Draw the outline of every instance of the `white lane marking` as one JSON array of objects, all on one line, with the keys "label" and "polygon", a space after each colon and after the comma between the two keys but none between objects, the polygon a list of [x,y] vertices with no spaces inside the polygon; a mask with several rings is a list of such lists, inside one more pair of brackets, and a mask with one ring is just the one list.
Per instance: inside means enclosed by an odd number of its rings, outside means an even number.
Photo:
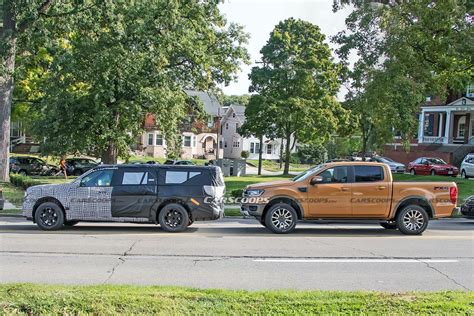
[{"label": "white lane marking", "polygon": [[460,261],[453,259],[334,259],[330,259],[256,259],[252,261],[257,262],[283,263],[455,263]]}]

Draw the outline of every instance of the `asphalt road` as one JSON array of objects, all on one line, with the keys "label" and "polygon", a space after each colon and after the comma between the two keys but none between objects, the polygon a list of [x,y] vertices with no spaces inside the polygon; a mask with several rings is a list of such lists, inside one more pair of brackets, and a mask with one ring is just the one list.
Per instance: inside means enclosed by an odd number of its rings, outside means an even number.
[{"label": "asphalt road", "polygon": [[287,289],[372,290],[395,291],[474,290],[474,220],[450,219],[433,221],[423,236],[405,236],[396,231],[385,230],[376,224],[344,223],[300,223],[295,233],[288,235],[273,235],[254,220],[246,219],[226,219],[214,222],[196,223],[185,232],[177,234],[164,233],[155,225],[82,223],[74,227],[55,232],[39,231],[35,225],[20,218],[1,218],[0,219],[0,282],[25,282],[77,284],[146,284],[186,286],[203,288],[258,289]]}]

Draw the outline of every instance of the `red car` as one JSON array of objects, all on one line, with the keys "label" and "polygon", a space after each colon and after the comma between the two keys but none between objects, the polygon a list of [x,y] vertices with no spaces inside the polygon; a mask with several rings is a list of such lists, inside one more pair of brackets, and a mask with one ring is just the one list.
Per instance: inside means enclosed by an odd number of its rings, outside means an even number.
[{"label": "red car", "polygon": [[412,175],[440,175],[453,176],[453,177],[457,176],[459,172],[458,168],[452,165],[446,163],[446,162],[439,158],[421,157],[409,163],[408,169]]}]

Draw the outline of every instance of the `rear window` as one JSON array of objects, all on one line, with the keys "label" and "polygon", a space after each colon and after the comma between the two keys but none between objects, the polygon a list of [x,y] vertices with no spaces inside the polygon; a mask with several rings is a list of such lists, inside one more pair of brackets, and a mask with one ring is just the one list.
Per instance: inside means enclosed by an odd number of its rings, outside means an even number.
[{"label": "rear window", "polygon": [[209,171],[210,170],[204,169],[175,168],[174,168],[168,169],[162,169],[160,172],[160,185],[211,185],[211,179]]},{"label": "rear window", "polygon": [[355,182],[371,182],[382,181],[384,178],[384,172],[382,167],[378,166],[356,166],[354,167],[355,175]]}]

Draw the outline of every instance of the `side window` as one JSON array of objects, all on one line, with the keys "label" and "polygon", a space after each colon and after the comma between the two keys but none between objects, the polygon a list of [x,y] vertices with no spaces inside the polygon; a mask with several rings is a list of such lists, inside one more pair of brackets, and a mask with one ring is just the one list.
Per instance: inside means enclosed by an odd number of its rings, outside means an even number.
[{"label": "side window", "polygon": [[201,171],[173,171],[169,170],[171,171],[166,171],[165,180],[165,184],[181,184],[186,182],[191,179],[200,175],[201,175]]},{"label": "side window", "polygon": [[342,167],[336,167],[328,169],[327,169],[318,175],[323,178],[323,183],[347,183],[348,181],[348,167],[344,166],[340,166]]},{"label": "side window", "polygon": [[101,170],[91,173],[84,177],[81,181],[81,186],[86,187],[99,187],[110,186],[113,174],[114,171],[109,169],[110,170]]},{"label": "side window", "polygon": [[123,175],[122,180],[120,183],[123,185],[146,185],[155,184],[156,182],[155,178],[153,174],[147,171],[132,171],[128,172],[124,172]]},{"label": "side window", "polygon": [[354,167],[355,171],[355,182],[372,182],[381,181],[384,179],[384,175],[383,168],[379,166],[356,166]]}]

